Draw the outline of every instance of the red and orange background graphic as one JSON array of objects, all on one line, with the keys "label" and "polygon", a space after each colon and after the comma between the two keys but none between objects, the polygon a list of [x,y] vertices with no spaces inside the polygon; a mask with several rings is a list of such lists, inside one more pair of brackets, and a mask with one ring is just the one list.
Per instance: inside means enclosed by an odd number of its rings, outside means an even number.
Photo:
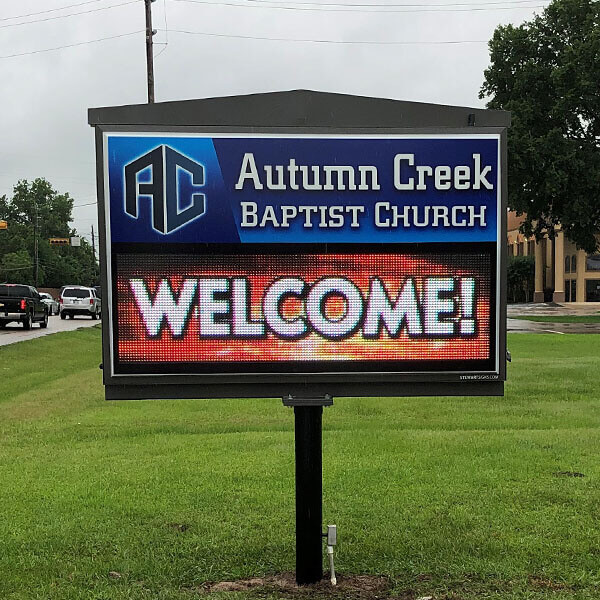
[{"label": "red and orange background graphic", "polygon": [[[491,275],[489,254],[422,254],[370,253],[366,254],[281,254],[159,255],[123,254],[118,256],[117,283],[117,313],[116,318],[118,361],[123,364],[195,362],[347,361],[405,361],[484,360],[490,358],[490,335]],[[143,279],[150,297],[154,297],[161,281],[168,281],[176,300],[185,278],[245,277],[249,283],[250,319],[263,322],[262,302],[265,291],[272,282],[282,277],[300,277],[309,285],[324,277],[345,277],[354,283],[366,299],[372,277],[382,280],[392,303],[408,276],[414,278],[418,296],[422,294],[424,281],[428,277],[474,278],[476,294],[473,316],[476,322],[475,335],[448,338],[410,337],[405,328],[393,339],[383,326],[379,337],[369,339],[363,336],[361,328],[344,339],[326,339],[313,331],[298,339],[283,339],[270,332],[262,339],[202,338],[197,312],[197,298],[192,304],[186,327],[181,336],[174,336],[166,321],[157,336],[150,335],[131,288],[131,279]],[[285,318],[303,317],[305,308],[300,297],[290,297],[282,301],[280,311]],[[343,315],[347,307],[342,297],[331,296],[324,304],[324,312],[332,321]]]}]

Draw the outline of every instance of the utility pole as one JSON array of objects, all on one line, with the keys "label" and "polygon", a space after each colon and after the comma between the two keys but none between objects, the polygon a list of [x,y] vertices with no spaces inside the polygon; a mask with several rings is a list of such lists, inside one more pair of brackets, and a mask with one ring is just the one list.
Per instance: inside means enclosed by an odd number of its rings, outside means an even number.
[{"label": "utility pole", "polygon": [[151,3],[155,0],[144,0],[145,6],[146,32],[146,50],[147,72],[148,102],[150,104],[154,103],[154,78],[153,55],[153,35],[157,32],[152,29],[152,18]]},{"label": "utility pole", "polygon": [[34,228],[34,285],[37,289],[38,284],[39,270],[39,254],[38,241],[39,233],[38,229],[39,225],[38,214],[38,203],[36,198],[34,201],[35,205]]},{"label": "utility pole", "polygon": [[95,242],[94,227],[92,224],[91,229],[91,235],[93,252],[94,262],[96,262],[96,255]]}]

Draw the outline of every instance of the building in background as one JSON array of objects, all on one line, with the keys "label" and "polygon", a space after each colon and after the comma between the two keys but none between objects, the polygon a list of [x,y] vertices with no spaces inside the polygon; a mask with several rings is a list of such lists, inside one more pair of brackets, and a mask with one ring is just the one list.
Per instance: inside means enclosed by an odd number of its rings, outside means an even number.
[{"label": "building in background", "polygon": [[564,233],[557,228],[555,239],[549,239],[547,235],[540,242],[536,242],[534,237],[527,238],[518,230],[524,218],[511,211],[508,215],[508,257],[535,255],[535,281],[534,302],[600,302],[600,253],[588,254],[576,248],[575,244],[565,237]]}]

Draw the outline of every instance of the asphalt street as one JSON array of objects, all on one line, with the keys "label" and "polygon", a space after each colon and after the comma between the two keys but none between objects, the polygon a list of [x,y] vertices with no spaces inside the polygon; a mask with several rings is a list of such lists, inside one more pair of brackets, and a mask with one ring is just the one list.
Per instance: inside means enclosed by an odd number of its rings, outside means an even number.
[{"label": "asphalt street", "polygon": [[507,328],[509,332],[518,333],[539,333],[580,334],[596,334],[600,333],[600,323],[565,323],[543,322],[538,322],[523,320],[511,319],[510,316],[507,320]]},{"label": "asphalt street", "polygon": [[509,319],[513,316],[517,315],[544,316],[577,316],[596,315],[600,314],[600,302],[574,303],[563,304],[549,303],[533,303],[511,304],[507,304],[507,314]]},{"label": "asphalt street", "polygon": [[84,327],[90,327],[98,324],[99,320],[93,320],[89,317],[83,316],[77,316],[73,319],[69,319],[61,320],[59,316],[49,317],[49,326],[45,329],[40,328],[38,324],[34,324],[31,330],[25,332],[22,325],[14,322],[7,325],[5,329],[0,329],[0,346],[6,345],[47,335],[64,331],[70,331]]},{"label": "asphalt street", "polygon": [[583,316],[600,314],[600,303],[576,303],[563,305],[552,303],[529,303],[525,304],[511,304],[507,306],[507,330],[516,333],[548,333],[571,334],[600,334],[600,323],[572,323],[538,322],[510,318],[514,316],[551,316],[555,317],[568,316]]}]

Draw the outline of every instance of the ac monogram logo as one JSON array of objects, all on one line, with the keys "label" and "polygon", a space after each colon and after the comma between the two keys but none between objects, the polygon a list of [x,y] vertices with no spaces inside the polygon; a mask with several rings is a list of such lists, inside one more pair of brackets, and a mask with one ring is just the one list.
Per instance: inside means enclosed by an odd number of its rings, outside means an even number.
[{"label": "ac monogram logo", "polygon": [[[125,212],[134,218],[138,218],[138,202],[141,197],[152,197],[152,229],[167,235],[205,213],[206,198],[204,194],[192,191],[183,197],[178,182],[178,174],[182,170],[190,174],[193,186],[197,187],[205,185],[204,167],[166,145],[161,145],[125,166]],[[138,174],[149,167],[151,171],[151,182],[138,182]]]}]

